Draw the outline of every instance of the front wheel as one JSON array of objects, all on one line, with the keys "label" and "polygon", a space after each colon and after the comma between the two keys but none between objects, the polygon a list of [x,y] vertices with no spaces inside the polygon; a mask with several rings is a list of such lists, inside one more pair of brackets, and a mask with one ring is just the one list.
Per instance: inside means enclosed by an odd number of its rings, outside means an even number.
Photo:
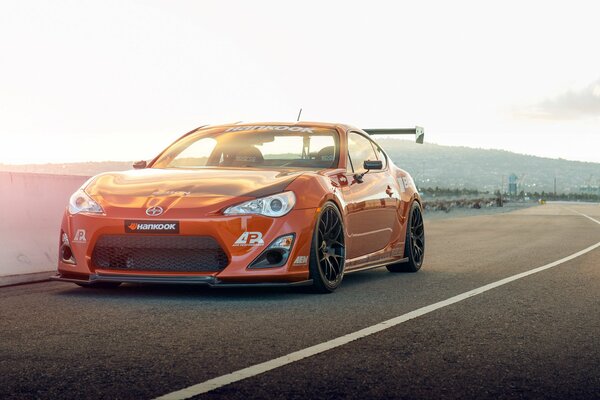
[{"label": "front wheel", "polygon": [[423,218],[420,206],[417,202],[413,202],[409,215],[405,244],[404,257],[408,259],[407,262],[388,265],[387,269],[392,272],[417,272],[421,267],[423,262],[425,246],[425,240]]},{"label": "front wheel", "polygon": [[313,280],[313,290],[319,293],[329,293],[334,291],[340,284],[343,278],[345,259],[345,245],[343,223],[341,215],[336,206],[331,202],[327,202],[322,206],[314,230],[310,256],[309,269],[310,278]]}]

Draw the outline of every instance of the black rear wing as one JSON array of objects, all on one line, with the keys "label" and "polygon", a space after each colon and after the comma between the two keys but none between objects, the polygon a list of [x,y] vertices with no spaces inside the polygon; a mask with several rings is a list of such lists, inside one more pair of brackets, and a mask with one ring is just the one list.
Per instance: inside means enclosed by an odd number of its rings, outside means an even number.
[{"label": "black rear wing", "polygon": [[364,129],[364,131],[370,135],[403,135],[414,134],[416,137],[416,143],[422,144],[424,141],[424,128],[417,126],[414,128],[403,128],[381,129]]}]

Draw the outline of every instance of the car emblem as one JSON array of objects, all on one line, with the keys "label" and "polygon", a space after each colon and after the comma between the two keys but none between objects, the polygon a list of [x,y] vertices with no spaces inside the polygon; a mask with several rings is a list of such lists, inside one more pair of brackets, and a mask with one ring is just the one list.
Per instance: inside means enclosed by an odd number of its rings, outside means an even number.
[{"label": "car emblem", "polygon": [[152,206],[154,207],[150,207],[146,210],[146,214],[149,216],[158,216],[162,214],[164,210],[163,209],[162,207],[158,206]]}]

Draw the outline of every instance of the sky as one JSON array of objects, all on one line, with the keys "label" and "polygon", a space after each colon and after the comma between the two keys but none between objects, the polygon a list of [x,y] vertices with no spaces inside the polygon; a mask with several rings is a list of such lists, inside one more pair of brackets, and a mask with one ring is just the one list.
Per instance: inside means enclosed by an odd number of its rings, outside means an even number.
[{"label": "sky", "polygon": [[0,1],[0,163],[31,163],[149,159],[186,132],[200,125],[244,121],[294,121],[301,106],[303,120],[341,122],[364,128],[425,127],[426,141],[440,144],[501,149],[546,157],[600,162],[600,3],[589,1],[451,1],[358,1],[84,1],[18,1]]}]

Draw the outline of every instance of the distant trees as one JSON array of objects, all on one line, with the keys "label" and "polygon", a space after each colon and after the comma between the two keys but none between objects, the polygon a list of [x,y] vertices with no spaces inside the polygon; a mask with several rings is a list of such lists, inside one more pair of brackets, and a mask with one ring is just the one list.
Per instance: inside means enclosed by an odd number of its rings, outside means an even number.
[{"label": "distant trees", "polygon": [[[506,193],[502,194],[502,199],[525,200],[526,198],[536,201],[540,199],[554,201],[575,201],[600,202],[600,195],[588,193],[559,193],[555,194],[551,192],[526,192],[522,190],[514,197],[509,197]],[[441,188],[438,186],[433,187],[420,188],[420,193],[426,198],[467,198],[484,197],[491,193],[488,191],[483,191],[476,189]],[[499,190],[493,191],[493,197],[497,198],[501,198],[501,194]]]},{"label": "distant trees", "polygon": [[420,189],[420,192],[424,195],[428,197],[460,197],[475,196],[479,196],[483,194],[489,194],[489,191],[481,191],[477,189],[460,188],[441,188],[437,185],[435,188],[429,187]]},{"label": "distant trees", "polygon": [[542,192],[542,193],[535,192],[533,193],[527,193],[527,196],[534,199],[541,199],[553,201],[573,201],[596,202],[600,202],[600,195],[596,194],[586,193],[556,193],[558,194]]}]

